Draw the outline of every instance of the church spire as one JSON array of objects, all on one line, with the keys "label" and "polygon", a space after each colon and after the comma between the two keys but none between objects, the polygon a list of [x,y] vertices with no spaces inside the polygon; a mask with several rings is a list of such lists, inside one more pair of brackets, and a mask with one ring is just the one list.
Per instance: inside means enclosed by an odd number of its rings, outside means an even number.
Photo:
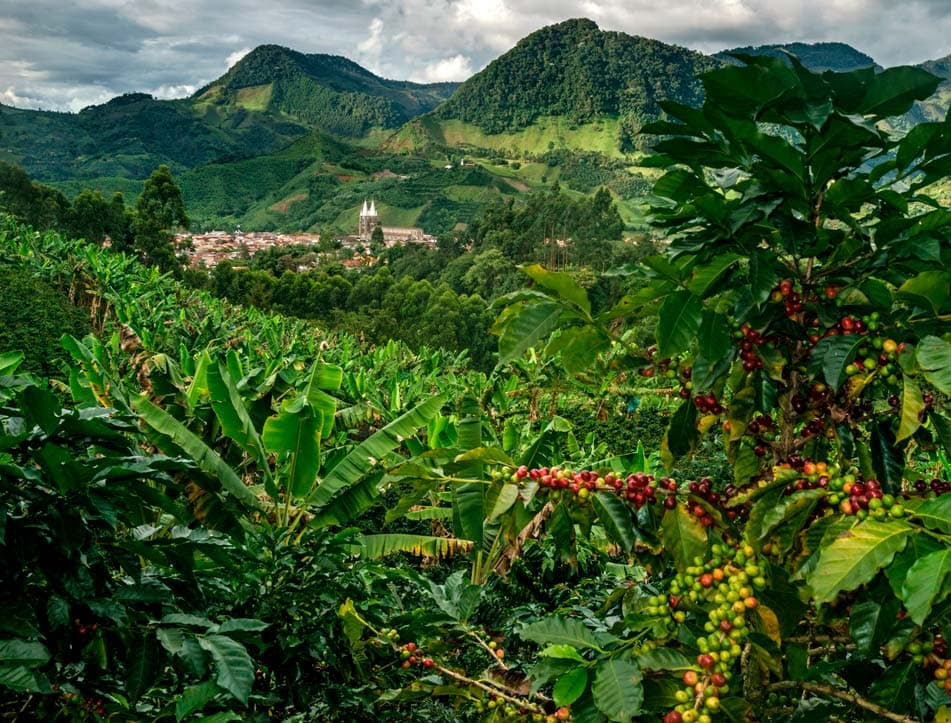
[{"label": "church spire", "polygon": [[367,202],[368,201],[364,200],[362,208],[360,215],[362,217],[364,217],[368,215],[368,209]]},{"label": "church spire", "polygon": [[371,199],[371,206],[370,204],[369,214],[372,218],[377,216],[377,212],[375,208],[375,201]]}]

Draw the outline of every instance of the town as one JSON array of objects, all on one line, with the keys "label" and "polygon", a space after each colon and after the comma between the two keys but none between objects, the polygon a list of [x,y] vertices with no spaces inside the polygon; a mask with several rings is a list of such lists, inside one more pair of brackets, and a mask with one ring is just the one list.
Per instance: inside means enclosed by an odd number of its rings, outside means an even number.
[{"label": "town", "polygon": [[[232,232],[214,230],[201,233],[179,233],[175,235],[176,247],[182,249],[190,266],[212,267],[225,260],[240,264],[258,252],[274,247],[297,246],[319,246],[321,239],[320,234],[311,233],[243,232],[239,228]],[[396,245],[419,244],[431,248],[436,247],[436,238],[417,227],[382,226],[374,201],[363,202],[356,234],[335,237],[331,248],[350,252],[350,257],[343,260],[344,266],[372,266],[375,262],[372,246],[373,231],[379,227],[382,234],[384,248],[388,248]]]}]

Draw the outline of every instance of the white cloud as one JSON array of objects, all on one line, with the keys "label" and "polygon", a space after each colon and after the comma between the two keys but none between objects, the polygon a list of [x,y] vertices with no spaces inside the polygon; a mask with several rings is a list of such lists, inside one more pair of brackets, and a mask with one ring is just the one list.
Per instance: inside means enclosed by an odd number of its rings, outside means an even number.
[{"label": "white cloud", "polygon": [[721,0],[395,0],[227,0],[53,0],[0,3],[0,89],[0,102],[66,109],[124,92],[154,89],[174,95],[217,78],[249,49],[264,43],[278,43],[306,53],[329,53],[347,56],[386,78],[423,80],[460,79],[512,47],[520,38],[546,25],[579,16],[592,17],[603,30],[623,31],[710,52],[742,45],[776,42],[837,40],[851,44],[884,65],[916,62],[951,54],[951,4],[946,0]]},{"label": "white cloud", "polygon": [[193,94],[198,87],[193,84],[183,84],[179,85],[164,85],[150,91],[150,94],[159,99],[171,99],[187,97]]},{"label": "white cloud", "polygon": [[227,68],[231,68],[253,49],[250,47],[244,47],[239,50],[233,52],[228,55],[226,61]]},{"label": "white cloud", "polygon": [[383,33],[384,25],[383,20],[379,17],[374,17],[369,26],[369,34],[367,38],[357,45],[358,54],[358,59],[371,70],[375,72],[379,72],[380,60],[383,50]]},{"label": "white cloud", "polygon": [[462,81],[473,75],[473,72],[469,58],[460,54],[444,59],[428,65],[421,72],[409,78],[414,81],[426,83],[435,82]]}]

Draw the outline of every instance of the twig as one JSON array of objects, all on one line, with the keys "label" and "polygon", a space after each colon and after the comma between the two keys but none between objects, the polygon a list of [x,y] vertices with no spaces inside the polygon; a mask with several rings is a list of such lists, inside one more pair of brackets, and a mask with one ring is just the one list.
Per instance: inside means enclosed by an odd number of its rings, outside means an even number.
[{"label": "twig", "polygon": [[522,709],[526,708],[534,712],[541,713],[545,712],[543,708],[536,703],[515,697],[499,689],[481,681],[469,678],[437,663],[434,668],[445,675],[455,680],[466,684],[475,686],[493,695],[512,703]]},{"label": "twig", "polygon": [[855,693],[844,691],[828,685],[803,681],[781,681],[768,686],[767,690],[785,690],[797,688],[818,695],[836,698],[863,708],[880,716],[899,723],[920,723],[914,718],[891,711],[862,697]]},{"label": "twig", "polygon": [[497,656],[497,651],[492,649],[488,644],[484,642],[480,636],[472,631],[468,631],[467,635],[475,639],[482,648],[487,651],[495,662],[497,666],[504,670],[508,670],[508,666]]},{"label": "twig", "polygon": [[13,718],[14,723],[18,720],[21,715],[25,712],[32,700],[34,694],[30,694],[27,698],[24,704],[20,710],[16,713],[14,719]]}]

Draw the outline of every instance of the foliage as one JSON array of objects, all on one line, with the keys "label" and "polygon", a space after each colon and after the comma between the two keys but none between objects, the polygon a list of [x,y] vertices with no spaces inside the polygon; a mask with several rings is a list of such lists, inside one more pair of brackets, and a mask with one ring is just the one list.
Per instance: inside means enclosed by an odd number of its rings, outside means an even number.
[{"label": "foliage", "polygon": [[[923,191],[944,173],[950,149],[945,122],[921,126],[899,139],[874,125],[933,93],[939,79],[915,68],[817,75],[797,61],[749,56],[744,64],[704,75],[705,102],[699,111],[676,103],[662,104],[671,119],[647,127],[661,135],[654,163],[669,170],[654,185],[653,221],[671,238],[668,253],[645,261],[650,285],[600,316],[592,315],[586,293],[565,275],[529,267],[535,290],[513,293],[497,324],[503,357],[514,358],[535,345],[558,358],[567,372],[657,377],[674,385],[683,399],[660,446],[668,467],[711,435],[719,437],[733,468],[729,479],[696,481],[684,487],[669,479],[630,477],[616,490],[637,511],[634,535],[659,536],[677,574],[657,580],[659,596],[647,597],[624,622],[629,635],[648,629],[646,653],[688,667],[676,696],[645,697],[643,704],[672,722],[714,715],[719,711],[784,719],[852,705],[896,720],[943,711],[948,698],[928,682],[944,683],[947,658],[943,560],[949,542],[946,525],[932,515],[947,507],[947,380],[936,371],[947,350],[947,213]],[[607,536],[630,549],[629,513],[595,502],[611,492],[612,478],[543,469],[528,474],[557,495],[569,482],[580,510],[587,499]],[[657,309],[656,346],[641,353],[623,333],[623,324],[643,302]],[[555,618],[539,642],[572,645],[563,658],[590,648],[611,659],[611,646],[578,628],[568,640]],[[611,720],[616,698],[579,675],[578,702],[586,689],[601,712]],[[639,513],[663,494],[665,512],[659,530],[642,524]],[[784,692],[796,688],[819,698],[790,706]],[[815,645],[821,639],[853,641],[857,652]],[[874,664],[882,683],[849,671]],[[852,621],[839,621],[842,608],[851,603]],[[722,546],[705,529],[715,530],[729,544]],[[810,634],[798,635],[804,617]]]},{"label": "foliage", "polygon": [[163,272],[181,268],[176,256],[172,241],[172,233],[179,229],[187,229],[189,223],[181,190],[175,182],[167,166],[161,165],[151,174],[137,200],[132,230],[134,235],[135,248],[142,256],[144,262],[159,267]]},{"label": "foliage", "polygon": [[0,285],[4,290],[0,303],[0,350],[21,352],[24,356],[21,366],[24,371],[45,376],[53,376],[58,374],[67,357],[58,342],[63,334],[83,335],[89,328],[88,318],[82,311],[72,306],[64,293],[32,275],[26,268],[12,266],[0,266]]},{"label": "foliage", "polygon": [[622,116],[640,124],[659,115],[658,98],[675,96],[687,104],[699,100],[698,72],[714,67],[718,63],[704,56],[648,39],[601,31],[591,20],[569,20],[532,33],[462,86],[436,113],[440,118],[457,118],[471,122],[493,133],[525,127],[540,115],[566,115],[578,123],[605,115]]},{"label": "foliage", "polygon": [[[4,255],[88,310],[96,335],[61,340],[71,359],[68,377],[51,384],[14,373],[20,354],[0,355],[0,533],[9,624],[0,631],[0,678],[13,710],[30,717],[228,718],[607,721],[662,717],[666,721],[943,718],[949,709],[949,440],[948,218],[926,189],[945,173],[951,153],[947,123],[923,124],[903,137],[889,135],[887,121],[933,91],[939,79],[914,68],[815,74],[793,59],[752,57],[705,75],[702,108],[664,102],[667,119],[648,128],[657,135],[651,222],[668,235],[661,253],[603,275],[560,258],[563,271],[532,263],[539,239],[562,239],[567,253],[633,259],[596,234],[617,215],[606,190],[584,205],[556,191],[533,197],[525,209],[499,204],[464,236],[444,240],[436,250],[388,255],[389,267],[350,278],[329,266],[309,275],[218,269],[211,282],[251,303],[291,305],[307,289],[444,344],[466,311],[427,275],[502,289],[514,260],[533,284],[498,299],[499,362],[489,376],[465,370],[466,357],[389,342],[368,349],[347,334],[221,301],[125,256],[2,221]],[[649,315],[655,338],[641,339]]]}]

